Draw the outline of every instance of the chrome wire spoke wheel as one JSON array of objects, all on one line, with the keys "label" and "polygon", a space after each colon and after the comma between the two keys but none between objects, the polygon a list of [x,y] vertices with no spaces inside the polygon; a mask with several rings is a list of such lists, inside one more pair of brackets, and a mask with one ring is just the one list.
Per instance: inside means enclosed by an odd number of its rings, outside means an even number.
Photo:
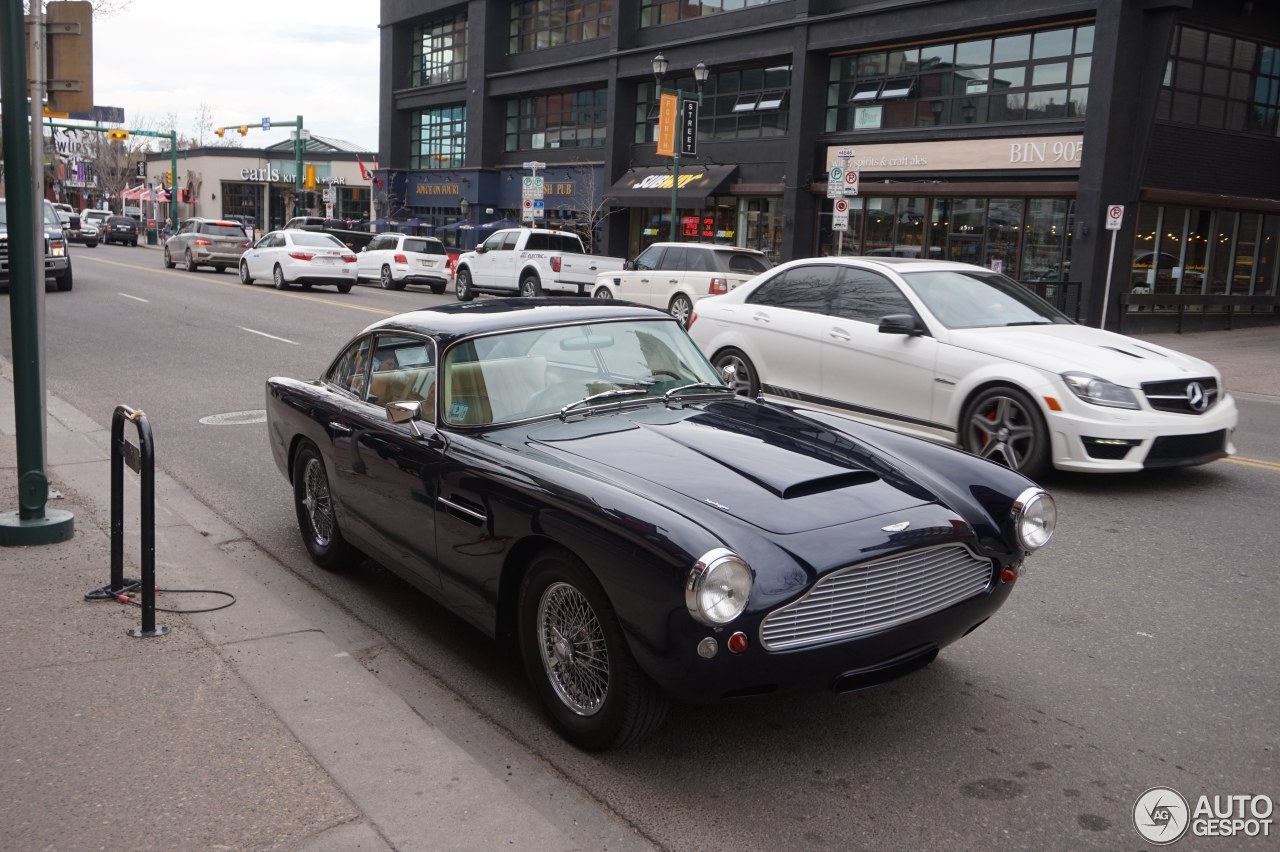
[{"label": "chrome wire spoke wheel", "polygon": [[585,596],[572,585],[560,581],[548,587],[540,598],[537,611],[537,633],[543,668],[558,698],[578,716],[593,716],[601,710],[608,695],[610,667],[609,654],[602,624]]},{"label": "chrome wire spoke wheel", "polygon": [[326,547],[331,543],[334,526],[333,507],[323,464],[317,459],[313,458],[308,461],[304,474],[304,491],[302,502],[310,525],[312,537],[316,545],[322,548]]}]

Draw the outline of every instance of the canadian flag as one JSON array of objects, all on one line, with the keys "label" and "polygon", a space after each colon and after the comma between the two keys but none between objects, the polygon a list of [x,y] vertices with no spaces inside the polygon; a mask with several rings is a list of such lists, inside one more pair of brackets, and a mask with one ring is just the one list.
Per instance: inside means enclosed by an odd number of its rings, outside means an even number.
[{"label": "canadian flag", "polygon": [[367,168],[363,162],[357,156],[357,163],[363,180],[368,181],[374,180],[373,172],[378,168],[376,161],[372,164],[372,168]]}]

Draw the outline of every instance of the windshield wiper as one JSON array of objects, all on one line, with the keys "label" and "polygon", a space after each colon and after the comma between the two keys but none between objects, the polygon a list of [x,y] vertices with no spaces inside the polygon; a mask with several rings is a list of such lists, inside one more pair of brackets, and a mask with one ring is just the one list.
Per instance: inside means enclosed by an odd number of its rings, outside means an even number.
[{"label": "windshield wiper", "polygon": [[1027,326],[1049,324],[1053,324],[1052,320],[1033,320],[1029,321],[1020,321],[1010,322],[1005,324],[1006,327],[1019,326]]},{"label": "windshield wiper", "polygon": [[638,394],[644,395],[646,390],[631,388],[615,388],[591,395],[562,407],[558,413],[562,419],[573,409],[593,402],[614,397],[630,396]]},{"label": "windshield wiper", "polygon": [[721,393],[736,394],[736,391],[731,387],[722,384],[718,384],[707,382],[697,382],[673,388],[665,392],[662,398],[664,402],[670,402],[674,396],[682,392],[692,390],[698,390],[711,391],[717,393]]}]

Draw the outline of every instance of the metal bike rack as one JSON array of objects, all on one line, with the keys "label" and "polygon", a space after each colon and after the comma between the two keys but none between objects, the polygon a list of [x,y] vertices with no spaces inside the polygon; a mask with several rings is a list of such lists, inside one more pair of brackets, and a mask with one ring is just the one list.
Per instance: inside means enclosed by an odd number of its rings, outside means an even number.
[{"label": "metal bike rack", "polygon": [[[114,410],[111,431],[111,477],[110,584],[85,595],[87,600],[117,598],[135,590],[140,590],[142,617],[140,628],[128,630],[129,635],[136,637],[162,636],[168,634],[168,627],[155,625],[155,510],[154,455],[152,433],[145,412],[120,405]],[[140,580],[124,578],[124,519],[124,463],[141,476],[141,512],[142,576]],[[124,439],[124,424],[126,420],[134,423],[138,432],[138,447]]]}]

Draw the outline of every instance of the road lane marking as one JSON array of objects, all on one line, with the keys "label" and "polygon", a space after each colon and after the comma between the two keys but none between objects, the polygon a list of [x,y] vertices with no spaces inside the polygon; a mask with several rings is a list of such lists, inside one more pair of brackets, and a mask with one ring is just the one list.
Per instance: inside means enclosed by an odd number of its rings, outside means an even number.
[{"label": "road lane marking", "polygon": [[1237,456],[1224,459],[1224,461],[1257,468],[1274,472],[1280,472],[1280,463]]},{"label": "road lane marking", "polygon": [[149,303],[150,300],[144,298],[133,296],[129,294],[123,293],[119,293],[117,294],[125,298],[131,299],[145,303]]},{"label": "road lane marking", "polygon": [[245,327],[237,327],[241,330],[275,340],[294,345],[299,345],[298,342],[288,339],[260,331]]},{"label": "road lane marking", "polygon": [[246,286],[239,282],[238,277],[231,280],[217,280],[213,276],[197,275],[181,270],[158,269],[154,267],[108,260],[104,258],[93,258],[92,262],[116,266],[129,269],[166,273],[173,276],[181,276],[195,283],[208,284],[255,292],[270,296],[287,298],[337,306],[347,309],[370,313],[380,316],[389,317],[404,313],[405,309],[388,310],[313,296],[305,293],[295,293],[254,285]]}]

